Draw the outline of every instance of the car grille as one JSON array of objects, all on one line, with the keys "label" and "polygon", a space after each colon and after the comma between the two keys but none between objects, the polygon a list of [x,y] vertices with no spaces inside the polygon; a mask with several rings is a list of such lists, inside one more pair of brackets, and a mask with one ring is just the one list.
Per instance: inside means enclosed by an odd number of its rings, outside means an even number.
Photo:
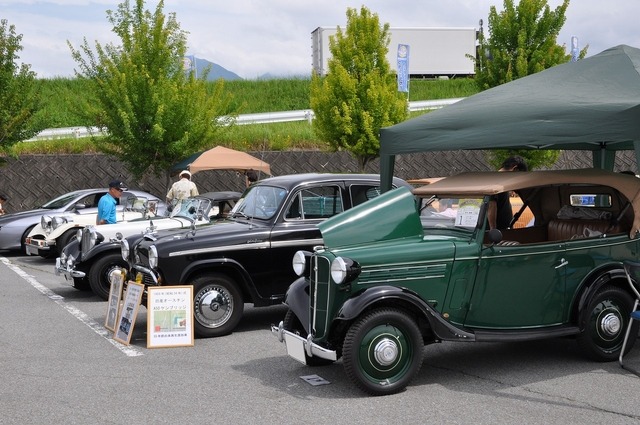
[{"label": "car grille", "polygon": [[83,257],[89,252],[92,247],[91,242],[91,234],[90,229],[86,228],[82,230],[81,245],[81,252]]},{"label": "car grille", "polygon": [[330,260],[326,257],[314,254],[311,259],[310,291],[311,323],[315,338],[322,338],[328,330],[329,318],[329,312],[332,301],[332,295],[330,276]]}]

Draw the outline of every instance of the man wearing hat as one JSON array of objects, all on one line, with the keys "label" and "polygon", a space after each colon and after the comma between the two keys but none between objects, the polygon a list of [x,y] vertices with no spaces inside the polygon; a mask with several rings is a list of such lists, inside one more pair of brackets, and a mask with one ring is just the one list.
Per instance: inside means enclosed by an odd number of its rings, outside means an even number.
[{"label": "man wearing hat", "polygon": [[191,180],[191,172],[185,170],[180,173],[180,180],[174,183],[166,195],[167,203],[170,203],[174,200],[179,200],[198,195],[198,190],[195,184]]},{"label": "man wearing hat", "polygon": [[109,183],[109,191],[100,198],[98,205],[98,214],[96,220],[96,224],[100,225],[103,224],[114,224],[117,222],[116,213],[117,198],[121,197],[123,191],[128,189],[122,181],[114,180]]}]

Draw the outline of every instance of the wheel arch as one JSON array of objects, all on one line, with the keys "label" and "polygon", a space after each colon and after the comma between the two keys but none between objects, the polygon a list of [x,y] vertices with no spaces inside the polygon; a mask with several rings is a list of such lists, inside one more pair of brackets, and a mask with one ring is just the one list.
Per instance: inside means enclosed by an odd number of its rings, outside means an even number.
[{"label": "wheel arch", "polygon": [[475,339],[474,335],[447,322],[434,308],[424,301],[415,293],[405,288],[390,286],[379,286],[362,290],[345,302],[338,313],[337,318],[334,322],[334,329],[340,333],[348,324],[367,311],[382,307],[396,308],[404,311],[416,320],[423,336],[425,344],[442,340],[462,340],[471,341]]},{"label": "wheel arch", "polygon": [[574,300],[570,318],[570,322],[578,324],[582,312],[588,306],[595,295],[600,289],[606,285],[611,285],[619,287],[632,295],[628,285],[623,267],[621,263],[611,263],[599,267],[591,271],[584,280],[580,290],[577,294]]},{"label": "wheel arch", "polygon": [[240,290],[245,301],[254,303],[259,297],[252,279],[244,267],[238,262],[234,260],[225,258],[220,259],[195,261],[190,263],[181,273],[181,282],[191,282],[198,277],[213,273],[221,273],[228,276],[238,283]]}]

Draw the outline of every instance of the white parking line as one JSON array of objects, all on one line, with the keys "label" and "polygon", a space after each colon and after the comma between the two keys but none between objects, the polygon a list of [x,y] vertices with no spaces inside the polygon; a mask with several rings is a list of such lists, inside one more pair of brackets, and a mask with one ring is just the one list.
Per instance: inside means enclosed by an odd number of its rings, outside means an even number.
[{"label": "white parking line", "polygon": [[123,345],[111,337],[109,331],[97,322],[92,319],[85,313],[65,301],[63,297],[57,294],[37,281],[34,277],[28,274],[18,266],[14,264],[5,257],[0,256],[0,260],[8,267],[39,291],[67,311],[76,318],[89,327],[95,332],[113,345],[126,355],[132,357],[145,355],[135,347]]}]

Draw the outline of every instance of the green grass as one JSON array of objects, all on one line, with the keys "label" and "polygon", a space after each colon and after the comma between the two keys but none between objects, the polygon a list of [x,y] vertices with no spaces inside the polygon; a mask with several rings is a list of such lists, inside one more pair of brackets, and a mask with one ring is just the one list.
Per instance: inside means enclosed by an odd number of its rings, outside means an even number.
[{"label": "green grass", "polygon": [[[271,80],[246,81],[242,80],[225,82],[225,89],[232,97],[231,110],[237,110],[242,114],[310,109],[309,99],[310,79],[275,79]],[[311,125],[306,121],[266,124],[237,125],[222,131],[217,141],[219,144],[239,150],[261,150],[326,149],[327,145],[315,135]],[[82,122],[81,116],[78,111],[82,104],[93,101],[91,90],[85,80],[57,78],[38,80],[42,96],[42,106],[35,118],[45,128],[58,128],[91,125]],[[450,80],[410,80],[409,101],[453,98],[470,96],[478,92],[474,79],[465,78]],[[89,153],[98,151],[90,138],[45,140],[43,141],[18,143],[8,150],[9,155],[68,153]],[[410,114],[412,117],[426,113],[421,111]]]}]

